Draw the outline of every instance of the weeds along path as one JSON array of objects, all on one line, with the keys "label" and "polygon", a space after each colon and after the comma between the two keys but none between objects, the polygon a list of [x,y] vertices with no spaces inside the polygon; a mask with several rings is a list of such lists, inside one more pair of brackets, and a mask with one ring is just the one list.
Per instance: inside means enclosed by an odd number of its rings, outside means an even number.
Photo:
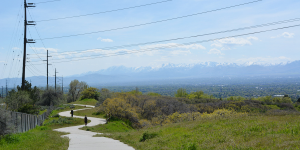
[{"label": "weeds along path", "polygon": [[[68,127],[57,129],[54,130],[56,131],[63,132],[67,132],[71,134],[65,135],[64,136],[64,137],[68,137],[70,140],[69,146],[68,150],[97,150],[101,149],[106,150],[134,150],[134,148],[130,147],[127,145],[119,141],[104,137],[92,137],[95,135],[100,133],[97,133],[78,129],[84,127],[84,125],[82,125],[78,126]],[[103,119],[91,117],[87,118],[92,121],[86,125],[89,126],[95,126],[99,124],[105,124],[107,120]],[[67,111],[59,113],[60,116],[69,117],[71,116],[70,111]],[[90,107],[90,108],[81,109],[75,110],[73,111],[77,111],[94,108],[94,106],[86,105],[74,104],[74,105]],[[72,117],[78,118],[82,118],[82,122],[84,123],[83,118],[84,120],[84,116],[75,116],[75,115]]]}]

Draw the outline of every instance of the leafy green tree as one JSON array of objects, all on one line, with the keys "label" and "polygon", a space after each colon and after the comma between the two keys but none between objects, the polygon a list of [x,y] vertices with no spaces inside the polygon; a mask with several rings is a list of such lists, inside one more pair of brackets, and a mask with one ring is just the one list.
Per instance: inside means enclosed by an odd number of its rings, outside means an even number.
[{"label": "leafy green tree", "polygon": [[299,97],[297,102],[300,102],[300,98]]},{"label": "leafy green tree", "polygon": [[96,88],[91,87],[89,88],[88,88],[83,91],[82,90],[81,96],[82,94],[81,99],[97,99],[98,98],[100,94],[98,89]]},{"label": "leafy green tree", "polygon": [[41,100],[41,98],[42,90],[40,89],[35,86],[30,92],[30,99],[32,99],[32,103],[33,105],[37,102]]},{"label": "leafy green tree", "polygon": [[69,85],[68,100],[68,102],[73,102],[79,99],[81,95],[81,92],[89,86],[84,82],[80,82],[77,80],[73,80]]},{"label": "leafy green tree", "polygon": [[21,107],[26,104],[32,104],[32,100],[31,100],[29,95],[28,92],[24,91],[18,91],[18,92],[13,89],[14,90],[12,90],[8,92],[8,96],[4,100],[9,109],[12,110],[16,111]]},{"label": "leafy green tree", "polygon": [[[31,92],[32,88],[31,89],[32,85],[32,84],[25,80],[25,86],[24,91]],[[18,84],[17,89],[18,91],[22,91],[22,86],[21,88]]]},{"label": "leafy green tree", "polygon": [[55,92],[54,88],[49,88],[49,89],[44,91],[41,97],[41,101],[38,102],[38,104],[45,106],[53,106],[58,105],[63,98],[63,94],[59,92]]},{"label": "leafy green tree", "polygon": [[186,89],[181,88],[177,90],[177,93],[175,93],[175,97],[187,97],[188,96],[188,92],[187,94]]},{"label": "leafy green tree", "polygon": [[240,96],[232,96],[228,98],[227,99],[227,100],[240,101],[242,101],[246,99]]},{"label": "leafy green tree", "polygon": [[136,86],[136,89],[129,92],[128,93],[136,95],[142,95],[143,93],[139,91],[139,90]]},{"label": "leafy green tree", "polygon": [[148,96],[160,96],[162,95],[157,93],[151,92],[147,93]]}]

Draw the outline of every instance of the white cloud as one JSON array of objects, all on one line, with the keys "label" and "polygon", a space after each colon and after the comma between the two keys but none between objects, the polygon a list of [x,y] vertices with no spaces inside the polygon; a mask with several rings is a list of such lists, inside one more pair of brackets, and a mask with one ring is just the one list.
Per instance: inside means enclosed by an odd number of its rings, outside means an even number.
[{"label": "white cloud", "polygon": [[252,45],[252,42],[250,41],[255,41],[259,39],[256,37],[250,36],[252,37],[242,38],[230,38],[222,39],[214,41],[214,43],[210,45],[213,47],[216,47],[221,49],[222,50],[229,50],[233,48],[234,47],[239,46]]},{"label": "white cloud", "polygon": [[212,49],[207,53],[210,54],[222,55],[226,55],[224,54],[220,51],[221,50],[216,49]]},{"label": "white cloud", "polygon": [[287,38],[293,38],[295,34],[293,33],[286,32],[282,33],[281,35],[278,35],[270,38],[282,38],[280,37]]},{"label": "white cloud", "polygon": [[101,40],[103,42],[113,42],[113,40],[111,39],[104,39],[100,37],[98,38],[97,39],[97,40]]}]

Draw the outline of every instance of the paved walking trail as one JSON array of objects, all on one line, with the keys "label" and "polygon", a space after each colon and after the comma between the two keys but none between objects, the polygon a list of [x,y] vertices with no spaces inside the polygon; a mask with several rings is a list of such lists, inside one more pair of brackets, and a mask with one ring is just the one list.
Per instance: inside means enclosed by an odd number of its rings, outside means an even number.
[{"label": "paved walking trail", "polygon": [[[78,128],[84,127],[84,125],[79,125],[81,126],[75,126],[57,129],[55,129],[55,131],[66,132],[71,133],[67,135],[64,135],[64,137],[68,137],[70,140],[69,146],[69,150],[100,150],[98,149],[105,150],[134,150],[134,148],[130,147],[127,145],[119,141],[104,137],[93,137],[93,135],[99,134],[94,132],[81,130]],[[89,126],[95,126],[99,124],[105,124],[107,120],[103,119],[91,117],[87,117],[89,118],[87,119],[92,121],[86,125]],[[71,116],[70,111],[67,111],[59,113],[60,116],[70,117]],[[90,107],[91,108],[85,108],[88,109],[95,108],[93,107],[95,106],[74,104],[75,105]],[[75,115],[72,117],[78,118],[82,118],[82,122],[84,117],[85,116],[75,116]],[[84,109],[77,109],[79,110],[75,110],[73,111],[86,110]]]}]

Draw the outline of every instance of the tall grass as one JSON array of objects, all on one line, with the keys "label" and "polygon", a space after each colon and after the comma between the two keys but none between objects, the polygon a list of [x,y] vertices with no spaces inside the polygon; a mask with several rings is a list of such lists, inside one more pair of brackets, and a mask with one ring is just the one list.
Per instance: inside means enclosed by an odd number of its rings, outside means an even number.
[{"label": "tall grass", "polygon": [[[210,118],[198,121],[189,121],[160,126],[151,127],[147,129],[137,130],[131,130],[124,132],[117,132],[108,134],[98,135],[99,136],[104,136],[119,140],[137,149],[144,150],[179,149],[177,150],[186,149],[261,149],[300,149],[300,116],[296,115],[275,116],[259,115],[257,116],[249,116],[225,118]],[[145,139],[142,143],[141,140],[145,134],[145,133],[155,135],[153,138]]]}]

